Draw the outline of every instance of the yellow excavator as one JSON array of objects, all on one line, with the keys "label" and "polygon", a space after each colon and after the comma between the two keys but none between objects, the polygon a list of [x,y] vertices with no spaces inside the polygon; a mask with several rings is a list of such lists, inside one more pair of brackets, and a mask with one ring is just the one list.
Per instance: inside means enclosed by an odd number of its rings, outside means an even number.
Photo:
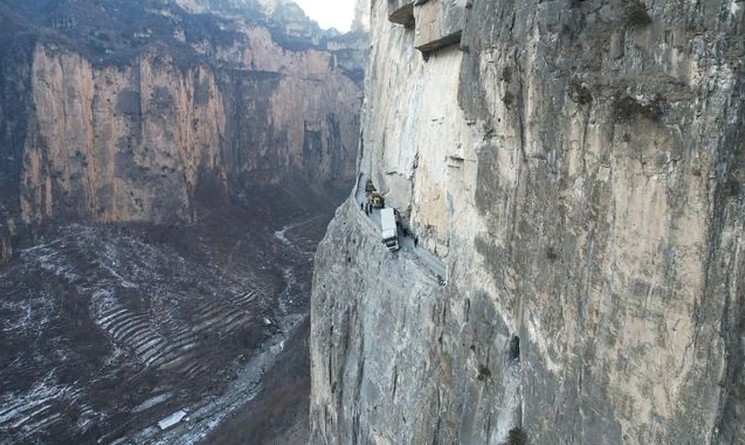
[{"label": "yellow excavator", "polygon": [[368,203],[374,208],[384,208],[384,200],[382,196],[378,193],[374,185],[370,179],[368,179],[366,185],[366,194]]},{"label": "yellow excavator", "polygon": [[376,191],[369,193],[367,196],[368,201],[374,209],[375,208],[383,208],[384,206],[384,200],[382,196]]}]

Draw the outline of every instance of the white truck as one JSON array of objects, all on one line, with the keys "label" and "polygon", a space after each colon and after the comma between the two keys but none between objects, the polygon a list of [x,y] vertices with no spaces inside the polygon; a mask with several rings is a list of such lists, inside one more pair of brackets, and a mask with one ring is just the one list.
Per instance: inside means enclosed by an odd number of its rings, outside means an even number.
[{"label": "white truck", "polygon": [[393,208],[384,208],[380,210],[381,224],[382,240],[390,252],[399,250],[399,245],[396,221],[396,219]]}]

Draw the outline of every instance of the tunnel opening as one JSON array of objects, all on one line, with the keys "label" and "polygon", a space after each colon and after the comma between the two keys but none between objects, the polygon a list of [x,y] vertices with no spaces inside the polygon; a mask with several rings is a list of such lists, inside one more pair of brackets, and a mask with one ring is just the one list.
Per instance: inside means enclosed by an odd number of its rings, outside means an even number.
[{"label": "tunnel opening", "polygon": [[520,340],[518,336],[513,336],[510,342],[509,349],[509,356],[510,362],[520,362]]}]

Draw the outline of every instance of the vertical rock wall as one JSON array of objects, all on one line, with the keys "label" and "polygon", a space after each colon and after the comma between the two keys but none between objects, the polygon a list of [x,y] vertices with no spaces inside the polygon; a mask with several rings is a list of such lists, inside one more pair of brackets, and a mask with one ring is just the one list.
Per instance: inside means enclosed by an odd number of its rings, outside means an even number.
[{"label": "vertical rock wall", "polygon": [[[367,73],[360,172],[370,177],[428,250],[447,264],[447,285],[441,286],[411,247],[391,255],[380,243],[376,229],[352,201],[338,212],[317,255],[312,314],[313,443],[500,443],[523,436],[532,444],[743,443],[745,262],[743,254],[745,128],[744,5],[728,0],[706,2],[570,1],[476,1],[463,3],[464,26],[459,40],[423,54],[414,48],[419,23],[387,19],[403,5],[373,1],[372,51]],[[446,10],[459,2],[442,2]]]},{"label": "vertical rock wall", "polygon": [[[192,219],[191,202],[201,177],[211,176],[227,191],[229,186],[256,172],[263,181],[276,181],[283,177],[306,174],[319,181],[349,178],[357,133],[355,106],[359,97],[353,81],[329,65],[329,56],[319,52],[290,57],[289,71],[285,66],[261,66],[250,71],[240,67],[216,70],[208,65],[181,66],[165,51],[153,51],[141,56],[134,67],[94,67],[80,54],[42,44],[35,49],[32,74],[34,112],[30,115],[22,168],[21,211],[25,222],[40,222],[46,218],[83,216],[102,221],[155,221]],[[316,156],[306,159],[302,151],[308,123],[314,124],[320,138]],[[247,66],[268,63],[246,51]]]},{"label": "vertical rock wall", "polygon": [[[260,12],[246,12],[252,3],[231,5],[234,16],[224,16],[207,9],[196,15],[165,1],[157,7],[139,1],[126,6],[90,4],[91,16],[76,3],[62,5],[52,13],[51,23],[65,25],[59,32],[25,23],[43,15],[20,16],[21,12],[0,4],[0,20],[14,33],[0,36],[8,45],[0,62],[0,91],[3,101],[0,111],[0,180],[4,185],[0,202],[27,224],[39,224],[54,218],[83,218],[104,222],[131,221],[193,221],[195,198],[207,188],[211,199],[224,199],[234,191],[255,184],[276,184],[289,181],[321,186],[332,180],[351,181],[359,132],[360,72],[357,40],[365,40],[364,34],[334,40],[318,31],[314,39],[332,39],[322,45],[309,41],[301,50],[279,39],[284,31],[257,23]],[[132,34],[124,20],[158,24],[138,27]],[[297,23],[313,24],[298,10],[300,15]],[[103,26],[86,31],[97,19]],[[293,43],[306,38],[292,35]],[[264,18],[279,27],[276,19]]]},{"label": "vertical rock wall", "polygon": [[354,20],[352,26],[352,31],[369,31],[370,27],[370,0],[356,0],[354,14]]}]

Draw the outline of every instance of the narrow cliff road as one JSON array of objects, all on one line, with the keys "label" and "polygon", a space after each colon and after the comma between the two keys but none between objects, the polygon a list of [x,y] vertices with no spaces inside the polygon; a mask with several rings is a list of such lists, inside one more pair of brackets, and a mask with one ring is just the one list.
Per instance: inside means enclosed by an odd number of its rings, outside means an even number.
[{"label": "narrow cliff road", "polygon": [[[415,254],[417,263],[427,269],[431,275],[439,280],[446,282],[447,278],[447,266],[438,256],[423,247],[416,245],[414,238],[415,234],[405,237],[399,229],[399,241],[401,249],[399,252],[409,252]],[[354,196],[356,207],[361,209],[359,213],[363,216],[366,216],[365,221],[376,230],[376,236],[381,237],[381,224],[380,209],[372,208],[367,215],[362,209],[367,201],[365,190],[365,185],[369,177],[364,174],[360,174]]]}]

